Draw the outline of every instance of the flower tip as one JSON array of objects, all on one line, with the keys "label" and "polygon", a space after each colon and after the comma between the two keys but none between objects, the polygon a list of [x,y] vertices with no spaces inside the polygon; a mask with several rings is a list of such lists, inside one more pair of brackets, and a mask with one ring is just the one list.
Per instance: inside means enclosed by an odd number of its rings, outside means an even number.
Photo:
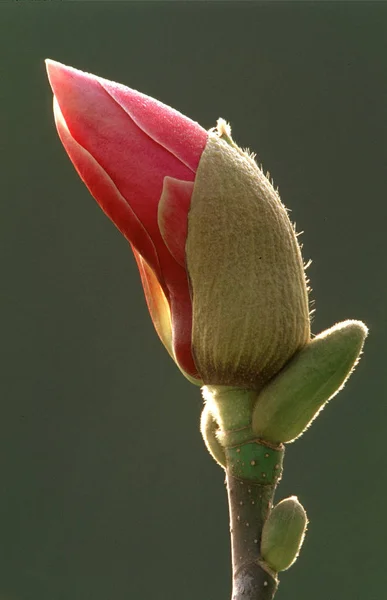
[{"label": "flower tip", "polygon": [[63,67],[62,63],[60,63],[56,61],[49,58],[46,58],[44,62],[45,62],[47,72],[49,76],[56,70],[61,67]]},{"label": "flower tip", "polygon": [[80,70],[57,61],[47,58],[45,61],[48,78],[51,86],[55,94],[58,89],[70,84],[73,85],[74,80],[87,76],[88,74]]},{"label": "flower tip", "polygon": [[67,67],[61,63],[48,58],[45,61],[46,69],[49,81],[53,91],[55,94],[55,87],[58,83],[61,72],[62,74]]}]

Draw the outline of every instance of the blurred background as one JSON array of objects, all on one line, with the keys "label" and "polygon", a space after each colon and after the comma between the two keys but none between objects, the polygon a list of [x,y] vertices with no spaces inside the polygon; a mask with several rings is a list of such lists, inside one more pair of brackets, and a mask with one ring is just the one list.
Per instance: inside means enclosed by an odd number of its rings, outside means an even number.
[{"label": "blurred background", "polygon": [[387,429],[385,346],[386,326],[386,201],[387,3],[119,2],[20,2],[0,4],[1,197],[0,208],[1,313],[0,524],[0,600],[123,600],[129,598],[169,600],[229,599],[231,578],[227,506],[223,472],[206,453],[199,431],[201,393],[182,377],[156,337],[147,311],[135,263],[127,243],[98,207],[78,177],[58,139],[52,118],[52,97],[42,60],[48,57],[133,87],[174,107],[210,129],[220,115],[232,123],[234,140],[255,152],[273,178],[302,236],[304,260],[314,260],[308,271],[315,301],[314,334],[345,318],[363,319],[371,329],[362,361],[346,387],[302,438],[288,447],[277,499],[296,493],[312,521],[297,565],[282,575],[277,600],[381,600],[387,583],[385,563],[387,464],[385,441]]}]

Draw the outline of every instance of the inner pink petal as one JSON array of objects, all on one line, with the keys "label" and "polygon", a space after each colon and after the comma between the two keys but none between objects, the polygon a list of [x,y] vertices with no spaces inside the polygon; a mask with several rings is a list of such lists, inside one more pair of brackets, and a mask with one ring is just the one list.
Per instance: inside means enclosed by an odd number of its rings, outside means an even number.
[{"label": "inner pink petal", "polygon": [[182,181],[169,177],[165,177],[162,193],[158,208],[158,222],[161,234],[165,243],[172,255],[179,264],[185,268],[185,247],[187,238],[188,224],[188,216],[194,184],[193,182]]}]

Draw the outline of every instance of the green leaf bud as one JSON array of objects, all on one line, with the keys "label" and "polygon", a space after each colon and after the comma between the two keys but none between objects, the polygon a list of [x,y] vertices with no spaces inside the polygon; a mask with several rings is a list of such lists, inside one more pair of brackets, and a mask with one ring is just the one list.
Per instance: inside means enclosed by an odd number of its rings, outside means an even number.
[{"label": "green leaf bud", "polygon": [[303,507],[299,502],[296,496],[292,496],[279,502],[272,510],[263,527],[261,542],[261,555],[263,559],[271,569],[277,572],[288,569],[296,560],[303,542],[308,522],[307,516]]},{"label": "green leaf bud", "polygon": [[299,437],[311,423],[326,403],[342,388],[358,362],[368,330],[361,321],[347,320],[332,327],[317,336],[291,359],[281,372],[276,375],[259,394],[253,411],[252,426],[254,433],[262,439],[275,443],[292,441]]}]

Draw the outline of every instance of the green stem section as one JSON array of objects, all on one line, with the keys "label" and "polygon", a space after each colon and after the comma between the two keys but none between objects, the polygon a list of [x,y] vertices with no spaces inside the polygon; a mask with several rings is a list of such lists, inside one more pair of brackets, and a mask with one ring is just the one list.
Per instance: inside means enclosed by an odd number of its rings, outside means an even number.
[{"label": "green stem section", "polygon": [[226,479],[229,506],[233,578],[232,600],[272,600],[278,587],[278,580],[276,574],[270,570],[262,559],[260,551],[262,528],[272,508],[274,495],[277,484],[281,477],[284,450],[283,446],[277,446],[256,438],[252,430],[251,424],[253,408],[256,398],[256,392],[231,388],[210,386],[204,392],[207,403],[219,426],[218,437],[224,448],[226,460]]},{"label": "green stem section", "polygon": [[281,475],[282,467],[283,450],[270,448],[259,441],[255,441],[231,448],[226,448],[227,465],[226,476],[229,505],[233,576],[233,587],[232,600],[272,600],[278,587],[278,581],[275,573],[271,572],[261,558],[260,549],[262,530],[264,524],[272,508],[275,489]]}]

